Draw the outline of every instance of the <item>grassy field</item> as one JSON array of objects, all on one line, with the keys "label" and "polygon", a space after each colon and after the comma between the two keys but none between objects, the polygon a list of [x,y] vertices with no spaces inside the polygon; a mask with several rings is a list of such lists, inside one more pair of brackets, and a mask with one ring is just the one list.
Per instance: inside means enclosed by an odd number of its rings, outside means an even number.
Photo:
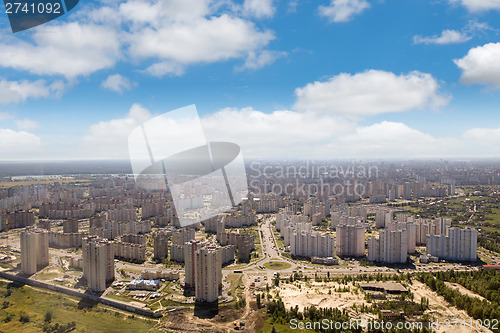
[{"label": "grassy field", "polygon": [[279,261],[272,261],[264,264],[264,267],[268,269],[281,270],[290,268],[292,266],[288,263]]},{"label": "grassy field", "polygon": [[492,212],[491,214],[487,214],[486,213],[485,218],[487,222],[492,224],[499,225],[500,227],[500,209],[498,208],[491,208]]},{"label": "grassy field", "polygon": [[[77,324],[74,332],[154,332],[155,321],[111,310],[112,309],[101,305],[95,305],[91,307],[87,304],[83,304],[79,299],[56,293],[51,293],[25,286],[15,286],[7,282],[0,281],[0,304],[3,309],[0,312],[0,332],[43,332],[44,325],[65,325],[73,321]],[[45,321],[47,312],[51,314],[50,322]]]}]

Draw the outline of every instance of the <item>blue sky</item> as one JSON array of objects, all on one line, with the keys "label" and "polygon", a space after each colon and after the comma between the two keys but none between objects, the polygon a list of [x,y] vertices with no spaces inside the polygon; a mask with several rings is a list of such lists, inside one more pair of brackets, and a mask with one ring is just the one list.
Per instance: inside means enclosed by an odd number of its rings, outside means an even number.
[{"label": "blue sky", "polygon": [[82,2],[67,15],[45,25],[12,35],[5,13],[0,20],[0,160],[100,158],[128,158],[127,137],[131,130],[150,117],[191,104],[196,104],[208,139],[240,143],[247,158],[433,158],[498,157],[500,134],[500,0],[337,0],[315,1],[255,0],[236,1],[226,0],[103,0]]}]

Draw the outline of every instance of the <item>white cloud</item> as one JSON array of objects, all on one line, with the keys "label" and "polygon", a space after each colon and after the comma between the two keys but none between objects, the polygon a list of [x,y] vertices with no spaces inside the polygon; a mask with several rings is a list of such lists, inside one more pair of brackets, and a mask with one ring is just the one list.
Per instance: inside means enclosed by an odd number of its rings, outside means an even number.
[{"label": "white cloud", "polygon": [[491,145],[498,146],[500,142],[500,128],[493,129],[483,128],[474,128],[467,130],[463,135],[463,139],[470,140],[482,146],[487,146]]},{"label": "white cloud", "polygon": [[93,125],[89,128],[84,138],[84,148],[82,154],[91,158],[100,158],[119,159],[128,157],[128,136],[133,129],[147,120],[151,117],[151,113],[139,104],[134,104],[129,111],[126,117],[107,121],[103,121]]},{"label": "white cloud", "polygon": [[120,94],[127,90],[130,90],[136,84],[132,82],[127,78],[119,74],[115,74],[114,75],[110,75],[107,79],[102,82],[101,86],[106,89],[114,91],[120,93]]},{"label": "white cloud", "polygon": [[412,128],[400,122],[394,122],[385,121],[368,126],[359,127],[352,133],[341,137],[329,146],[334,155],[346,158],[420,158],[437,157],[456,156],[457,152],[461,153],[461,146],[457,140],[446,138],[436,138],[428,134]]},{"label": "white cloud", "polygon": [[349,121],[339,117],[323,116],[310,113],[303,113],[285,110],[266,113],[249,108],[237,109],[227,108],[213,114],[205,116],[202,120],[207,140],[214,141],[222,140],[237,143],[242,147],[244,156],[248,158],[289,158],[326,157],[324,149],[325,145],[330,142],[333,136],[339,133],[345,133],[354,125]]},{"label": "white cloud", "polygon": [[37,153],[41,146],[41,140],[35,135],[31,133],[24,131],[16,131],[9,129],[0,129],[0,154],[2,154],[2,160],[11,159],[26,159],[26,154],[31,153]]},{"label": "white cloud", "polygon": [[183,75],[185,71],[185,69],[183,65],[178,64],[174,62],[167,61],[163,61],[152,65],[143,71],[144,72],[153,76],[158,77],[162,77],[166,75],[179,76]]},{"label": "white cloud", "polygon": [[439,93],[439,83],[429,74],[415,71],[397,76],[393,73],[377,70],[370,70],[353,75],[344,73],[333,77],[325,82],[316,82],[308,84],[302,88],[297,88],[295,92],[297,99],[295,106],[297,110],[353,116],[372,115],[391,112],[400,112],[423,107],[437,108],[446,105],[450,98]]},{"label": "white cloud", "polygon": [[235,68],[238,70],[246,70],[244,69],[256,70],[271,64],[275,62],[279,58],[287,56],[286,52],[275,51],[269,50],[265,50],[258,52],[250,52],[246,61],[242,66]]},{"label": "white cloud", "polygon": [[287,13],[296,13],[297,11],[298,4],[298,0],[290,0],[287,7]]},{"label": "white cloud", "polygon": [[12,118],[12,115],[8,114],[10,113],[4,112],[0,112],[0,121],[1,121]]},{"label": "white cloud", "polygon": [[461,82],[465,84],[483,84],[492,86],[496,88],[500,89],[500,43],[491,43],[473,48],[468,51],[467,55],[460,59],[455,59],[454,62],[462,71]]},{"label": "white cloud", "polygon": [[19,129],[21,130],[28,131],[36,129],[40,126],[39,125],[37,122],[30,119],[23,119],[21,120],[17,120],[16,123]]},{"label": "white cloud", "polygon": [[263,47],[269,43],[275,36],[269,31],[259,31],[253,23],[224,14],[219,17],[203,18],[187,23],[165,24],[158,28],[146,27],[131,35],[129,39],[130,45],[130,53],[135,57],[140,59],[157,58],[165,61],[183,65],[204,62],[208,63],[243,57],[250,52]]},{"label": "white cloud", "polygon": [[125,60],[135,66],[141,66],[143,61],[149,61],[148,68],[143,71],[156,76],[169,74],[182,75],[189,64],[210,63],[226,61],[230,59],[247,59],[252,52],[259,54],[274,38],[274,32],[256,26],[252,19],[256,17],[269,17],[274,13],[273,0],[253,0],[241,5],[225,0],[122,0],[102,2],[99,8],[88,4],[69,18],[76,21],[65,23],[57,23],[41,26],[22,37],[7,36],[0,43],[0,66],[28,72],[39,75],[62,75],[69,79],[85,76],[103,69],[112,68],[119,60]]},{"label": "white cloud", "polygon": [[500,152],[500,128],[473,128],[464,132],[462,136],[464,140],[466,145],[473,148],[469,150],[471,152],[471,156],[484,157],[495,157],[499,156]]},{"label": "white cloud", "polygon": [[456,44],[463,43],[468,41],[472,38],[465,33],[459,31],[453,30],[443,30],[440,36],[436,35],[429,37],[423,37],[419,35],[414,36],[413,40],[414,44],[436,44],[440,45],[449,44]]},{"label": "white cloud", "polygon": [[245,15],[258,18],[271,17],[274,15],[275,11],[273,4],[273,0],[245,0],[243,6],[243,11]]},{"label": "white cloud", "polygon": [[330,22],[345,22],[351,20],[353,16],[361,13],[365,10],[371,6],[366,0],[331,0],[330,6],[320,6],[319,11],[320,15],[328,18]]},{"label": "white cloud", "polygon": [[8,41],[0,43],[0,66],[22,70],[41,75],[60,75],[71,79],[81,75],[87,75],[102,69],[112,67],[120,57],[120,39],[117,33],[108,27],[91,24],[72,22],[58,25],[42,26],[36,29],[32,36],[33,43],[29,43],[19,38],[12,38]]},{"label": "white cloud", "polygon": [[[493,146],[500,153],[500,147],[497,143],[500,138],[500,128],[487,133],[480,129],[471,130],[471,134],[464,134],[463,140],[447,137],[437,137],[399,122],[384,121],[364,126],[357,124],[351,119],[345,117],[285,110],[280,110],[267,113],[249,107],[240,109],[228,108],[204,116],[201,120],[207,141],[224,141],[236,143],[242,148],[243,155],[248,159],[299,159],[388,158],[430,158],[482,156],[475,144],[476,140],[487,140],[492,144],[487,147],[490,152]],[[136,103],[126,117],[99,123],[91,126],[85,139],[86,148],[84,156],[88,158],[128,158],[128,136],[133,129],[151,117],[150,112]]]},{"label": "white cloud", "polygon": [[459,3],[466,7],[469,11],[474,12],[484,11],[491,10],[500,10],[500,0],[450,0],[450,3]]},{"label": "white cloud", "polygon": [[0,104],[4,104],[22,102],[30,98],[35,98],[60,97],[65,87],[64,83],[61,81],[56,81],[48,85],[45,80],[30,81],[26,80],[18,81],[14,81],[0,80]]}]

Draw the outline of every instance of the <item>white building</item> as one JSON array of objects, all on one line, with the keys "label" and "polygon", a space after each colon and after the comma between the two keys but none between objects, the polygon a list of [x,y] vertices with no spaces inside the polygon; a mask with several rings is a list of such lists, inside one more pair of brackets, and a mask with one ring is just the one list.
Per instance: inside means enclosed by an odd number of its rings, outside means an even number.
[{"label": "white building", "polygon": [[370,237],[368,240],[368,260],[389,263],[404,263],[407,261],[408,245],[408,237],[406,229],[399,230],[383,229],[379,231],[379,237]]},{"label": "white building", "polygon": [[319,257],[323,258],[330,257],[334,257],[335,253],[335,240],[333,235],[323,234],[319,232],[300,230],[295,230],[290,237],[290,253],[292,256],[309,257]]},{"label": "white building", "polygon": [[427,254],[442,259],[460,261],[477,261],[477,230],[468,227],[464,229],[456,228],[448,228],[448,235],[427,235]]},{"label": "white building", "polygon": [[21,271],[25,274],[34,274],[39,269],[43,268],[49,264],[49,255],[48,232],[44,229],[40,229],[32,227],[28,227],[20,233],[21,261]]},{"label": "white building", "polygon": [[97,292],[101,292],[105,290],[107,282],[114,280],[114,251],[113,242],[94,236],[90,236],[83,239],[82,247],[83,253],[83,276],[87,281],[88,289]]},{"label": "white building", "polygon": [[216,302],[222,287],[222,278],[221,249],[214,247],[203,247],[195,253],[196,270],[195,283],[195,298],[197,302]]},{"label": "white building", "polygon": [[358,225],[347,225],[343,224],[336,227],[336,236],[337,240],[336,245],[336,253],[338,256],[353,257],[360,257],[364,256],[365,242],[365,229],[364,225],[356,224]]}]

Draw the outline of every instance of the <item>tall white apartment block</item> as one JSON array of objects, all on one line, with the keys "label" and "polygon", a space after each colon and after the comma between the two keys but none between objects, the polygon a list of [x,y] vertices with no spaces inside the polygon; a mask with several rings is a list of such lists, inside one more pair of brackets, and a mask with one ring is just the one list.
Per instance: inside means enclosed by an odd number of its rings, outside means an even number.
[{"label": "tall white apartment block", "polygon": [[456,228],[448,228],[448,235],[427,235],[427,254],[438,257],[442,259],[458,261],[477,261],[477,230],[469,227],[464,229]]},{"label": "tall white apartment block", "polygon": [[335,240],[333,235],[323,234],[319,232],[315,232],[302,230],[295,230],[290,237],[290,253],[292,256],[311,257],[334,257],[335,253]]},{"label": "tall white apartment block", "polygon": [[386,229],[390,230],[388,231],[406,230],[407,244],[407,252],[410,253],[415,253],[416,249],[416,230],[417,228],[415,223],[411,222],[393,222],[386,225]]},{"label": "tall white apartment block", "polygon": [[370,237],[368,240],[368,260],[390,263],[405,263],[407,259],[408,247],[408,237],[406,229],[398,230],[382,229],[379,233],[379,237]]},{"label": "tall white apartment block", "polygon": [[113,242],[101,238],[96,236],[90,236],[83,239],[82,243],[83,261],[83,276],[87,281],[88,289],[97,292],[101,292],[105,290],[107,282],[114,280],[114,251]]},{"label": "tall white apartment block", "polygon": [[45,230],[32,227],[29,227],[20,232],[21,261],[21,271],[25,274],[34,274],[39,269],[43,268],[49,264],[49,257],[48,232]]},{"label": "tall white apartment block", "polygon": [[393,213],[392,211],[378,210],[377,209],[375,218],[376,222],[376,227],[379,228],[384,228],[387,224],[392,222],[393,218]]},{"label": "tall white apartment block", "polygon": [[222,262],[221,255],[222,253],[220,248],[212,247],[204,247],[195,252],[195,263],[196,267],[195,282],[195,298],[197,302],[216,302],[220,293],[222,284]]},{"label": "tall white apartment block", "polygon": [[185,288],[191,288],[195,286],[196,266],[196,253],[201,246],[200,242],[195,240],[191,240],[191,241],[184,243],[184,252],[185,274]]},{"label": "tall white apartment block", "polygon": [[191,228],[183,228],[181,229],[176,231],[171,235],[172,244],[180,245],[184,245],[184,243],[191,241],[195,239],[195,229]]},{"label": "tall white apartment block", "polygon": [[356,224],[358,225],[347,225],[343,224],[336,227],[336,239],[337,237],[336,246],[336,253],[338,256],[351,257],[360,257],[364,256],[365,242],[365,229],[364,225]]}]

